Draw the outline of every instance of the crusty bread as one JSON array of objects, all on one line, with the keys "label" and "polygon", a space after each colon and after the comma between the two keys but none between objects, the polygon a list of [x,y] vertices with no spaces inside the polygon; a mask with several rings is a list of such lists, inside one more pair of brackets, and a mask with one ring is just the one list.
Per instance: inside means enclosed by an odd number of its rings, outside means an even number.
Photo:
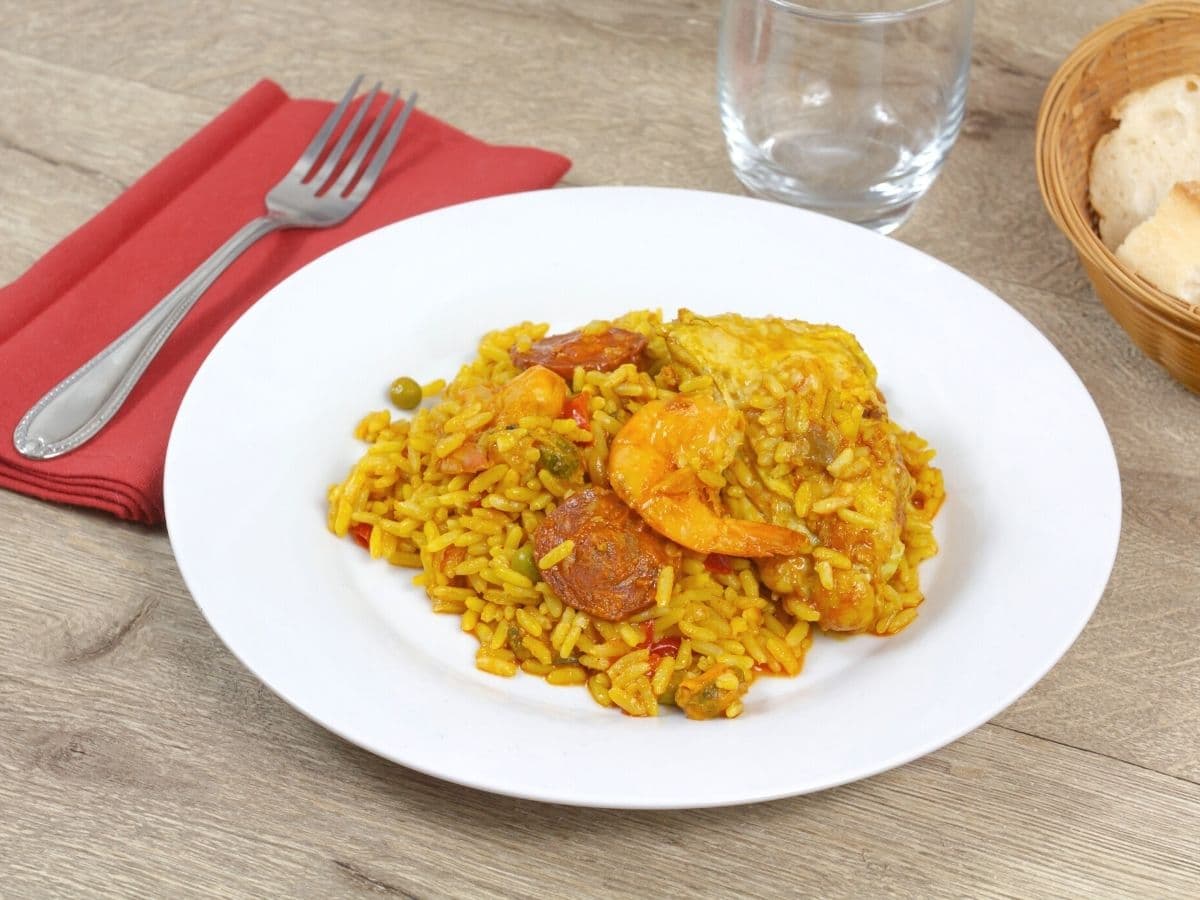
[{"label": "crusty bread", "polygon": [[1116,251],[1119,260],[1158,288],[1190,303],[1200,303],[1200,180],[1175,184],[1151,218],[1136,226]]},{"label": "crusty bread", "polygon": [[1167,79],[1146,89],[1128,94],[1113,109],[1112,116],[1120,122],[1119,127],[1101,138],[1094,151],[1089,182],[1091,203],[1099,218],[1101,238],[1110,249],[1116,249],[1134,227],[1151,216],[1176,182],[1200,180],[1200,75],[1190,74]]}]

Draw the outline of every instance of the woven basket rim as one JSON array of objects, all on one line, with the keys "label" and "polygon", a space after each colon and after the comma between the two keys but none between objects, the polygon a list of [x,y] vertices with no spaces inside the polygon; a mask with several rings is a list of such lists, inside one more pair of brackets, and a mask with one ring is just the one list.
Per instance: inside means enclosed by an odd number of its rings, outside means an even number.
[{"label": "woven basket rim", "polygon": [[1157,26],[1164,20],[1200,17],[1200,0],[1156,0],[1133,9],[1099,26],[1086,36],[1067,57],[1047,85],[1038,114],[1035,136],[1037,180],[1047,212],[1082,257],[1099,269],[1136,305],[1151,313],[1163,324],[1176,323],[1176,330],[1192,336],[1200,335],[1200,305],[1190,304],[1153,286],[1125,268],[1067,196],[1065,190],[1066,178],[1057,139],[1063,125],[1065,106],[1071,90],[1098,54],[1117,38],[1140,28]]}]

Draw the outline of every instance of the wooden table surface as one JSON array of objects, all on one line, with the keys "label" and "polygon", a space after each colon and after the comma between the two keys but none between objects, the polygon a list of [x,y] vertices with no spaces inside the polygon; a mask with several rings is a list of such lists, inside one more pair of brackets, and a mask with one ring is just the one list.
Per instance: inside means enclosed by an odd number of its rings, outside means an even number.
[{"label": "wooden table surface", "polygon": [[[636,813],[565,808],[496,797],[419,775],[343,742],[293,711],[235,661],[206,625],[180,579],[165,533],[0,491],[0,895],[7,896],[702,896],[1196,896],[1200,891],[1200,396],[1191,395],[1138,352],[1094,297],[1070,249],[1041,208],[1033,167],[1033,125],[1044,86],[1061,59],[1088,30],[1133,4],[1117,0],[1072,4],[1027,0],[988,0],[979,4],[967,121],[944,173],[897,238],[939,257],[991,288],[1041,329],[1074,366],[1096,399],[1116,446],[1125,496],[1122,539],[1112,579],[1089,626],[1055,669],[1012,708],[947,748],[889,773],[816,795],[723,810]],[[489,141],[539,144],[573,157],[570,185],[650,184],[740,192],[726,161],[714,100],[716,0],[457,0],[354,3],[260,0],[231,4],[3,0],[0,11],[0,282],[8,282],[263,75],[300,96],[337,97],[350,75],[363,70],[420,87],[424,108]]]}]

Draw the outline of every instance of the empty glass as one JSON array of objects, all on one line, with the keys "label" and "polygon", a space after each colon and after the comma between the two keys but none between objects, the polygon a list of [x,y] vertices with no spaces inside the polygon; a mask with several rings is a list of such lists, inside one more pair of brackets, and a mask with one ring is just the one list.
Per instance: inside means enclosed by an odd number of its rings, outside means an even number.
[{"label": "empty glass", "polygon": [[974,0],[723,0],[718,63],[721,120],[733,167],[740,181],[755,194],[833,215],[887,233],[900,225],[937,175],[959,129],[965,106]]}]

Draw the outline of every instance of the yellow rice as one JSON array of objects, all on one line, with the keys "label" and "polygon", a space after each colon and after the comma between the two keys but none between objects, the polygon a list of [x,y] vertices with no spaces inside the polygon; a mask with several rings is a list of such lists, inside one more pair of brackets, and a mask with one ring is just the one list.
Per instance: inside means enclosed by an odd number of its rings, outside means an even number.
[{"label": "yellow rice", "polygon": [[[587,394],[591,431],[569,419],[521,420],[516,427],[488,433],[489,411],[470,399],[472,386],[499,386],[519,374],[508,354],[545,336],[548,326],[524,323],[483,336],[476,357],[448,385],[439,379],[424,386],[425,397],[440,395],[410,417],[381,410],[366,414],[354,432],[368,447],[343,480],[328,490],[328,527],[338,537],[354,532],[375,558],[419,571],[412,580],[426,591],[434,611],[460,616],[462,630],[477,639],[476,667],[509,678],[521,670],[555,685],[583,686],[597,703],[644,717],[676,703],[680,690],[712,715],[738,716],[748,687],[761,675],[798,675],[811,644],[819,613],[790,595],[781,599],[764,585],[753,561],[733,558],[706,565],[706,556],[681,548],[680,564],[660,570],[653,606],[620,623],[600,621],[564,605],[539,575],[574,551],[569,539],[538,559],[533,556],[533,533],[559,501],[578,486],[539,466],[534,434],[551,430],[577,445],[587,482],[607,487],[607,446],[626,420],[647,401],[714,389],[711,376],[670,365],[659,314],[638,311],[613,322],[595,322],[584,330],[616,325],[645,334],[651,373],[627,364],[609,373],[577,370],[568,382],[572,394]],[[871,461],[848,445],[821,473],[795,486],[790,426],[798,414],[793,394],[768,372],[750,402],[759,431],[750,462],[782,505],[803,524],[831,514],[861,528],[877,527],[881,512],[854,488],[867,474]],[[934,453],[922,439],[889,423],[924,506],[909,508],[876,600],[875,632],[890,635],[910,624],[922,599],[916,567],[938,551],[930,524],[944,497],[940,472],[928,464]],[[481,430],[484,443],[504,460],[473,474],[446,474],[439,464]],[[740,517],[748,517],[742,486],[755,475],[740,456],[726,472],[700,472]],[[840,573],[851,575],[849,558],[834,549],[817,546],[810,559],[820,583],[830,588]],[[838,406],[838,426],[851,442],[863,424],[863,400]]]}]

